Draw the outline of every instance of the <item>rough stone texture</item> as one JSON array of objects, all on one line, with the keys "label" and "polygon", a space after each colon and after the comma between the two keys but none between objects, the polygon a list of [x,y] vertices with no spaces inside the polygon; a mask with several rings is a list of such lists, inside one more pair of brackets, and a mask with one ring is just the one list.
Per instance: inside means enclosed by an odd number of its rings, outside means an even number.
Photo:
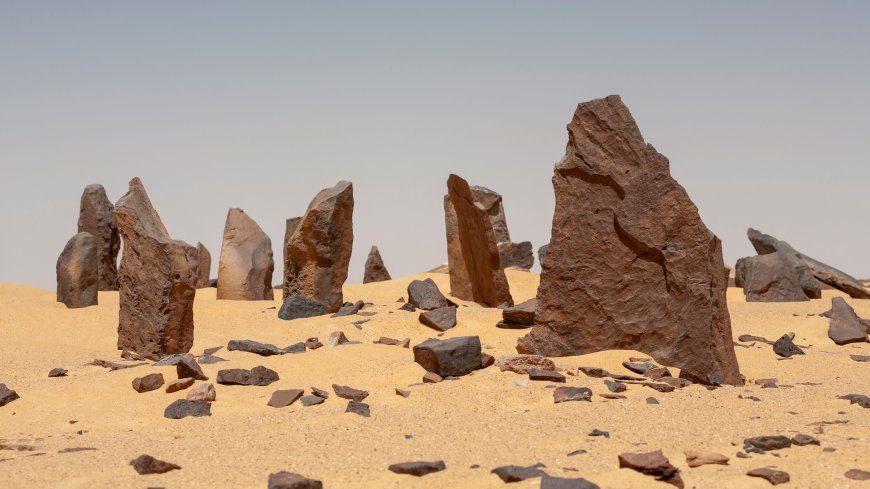
[{"label": "rough stone texture", "polygon": [[584,401],[591,402],[592,392],[589,388],[584,387],[580,388],[574,387],[558,387],[553,391],[554,403],[559,403],[571,401]]},{"label": "rough stone texture", "polygon": [[287,252],[289,243],[292,236],[302,219],[302,217],[293,217],[295,218],[286,219],[285,226],[285,232],[282,249],[283,257],[283,267],[284,265],[283,274],[282,285],[288,282],[288,274],[290,270],[288,259],[289,257]]},{"label": "rough stone texture", "polygon": [[352,217],[354,205],[353,188],[351,182],[341,181],[334,187],[322,190],[312,200],[305,214],[289,239],[286,248],[287,265],[283,293],[285,299],[296,293],[307,299],[316,301],[324,305],[328,312],[336,312],[343,303],[342,287],[347,277],[353,241]]},{"label": "rough stone texture", "polygon": [[765,468],[758,468],[750,470],[746,474],[751,477],[757,477],[765,479],[772,485],[777,485],[789,482],[791,478],[787,472],[764,467]]},{"label": "rough stone texture", "polygon": [[447,465],[442,461],[436,461],[432,462],[426,461],[414,461],[401,463],[392,464],[387,468],[392,472],[399,474],[405,474],[420,477],[428,474],[445,470]]},{"label": "rough stone texture", "polygon": [[726,280],[720,240],[701,222],[697,209],[683,188],[670,176],[668,160],[644,141],[633,118],[617,95],[580,104],[568,128],[569,140],[565,156],[557,163],[553,180],[556,202],[550,245],[543,263],[535,327],[518,342],[517,351],[558,357],[614,349],[631,349],[645,352],[659,362],[682,369],[680,374],[695,382],[743,384],[732,342],[730,319],[726,304]]},{"label": "rough stone texture", "polygon": [[419,319],[420,322],[425,325],[439,331],[446,331],[456,326],[456,306],[448,306],[428,311],[421,312]]},{"label": "rough stone texture", "polygon": [[314,317],[326,314],[327,310],[323,304],[313,300],[309,300],[298,294],[293,294],[285,299],[278,313],[279,319],[287,320]]},{"label": "rough stone texture", "polygon": [[492,190],[482,186],[472,186],[470,188],[475,201],[480,203],[489,218],[493,231],[496,242],[510,242],[510,236],[507,225],[502,196],[498,193]]},{"label": "rough stone texture", "polygon": [[96,244],[99,276],[98,286],[99,290],[107,291],[118,290],[118,272],[116,266],[116,261],[121,242],[114,213],[114,207],[108,198],[104,186],[97,184],[85,186],[80,202],[80,209],[78,221],[78,233],[87,232],[93,236]]},{"label": "rough stone texture", "polygon": [[704,465],[710,465],[714,464],[723,465],[728,465],[729,457],[719,453],[707,451],[687,450],[685,453],[687,465],[692,468],[698,467]]},{"label": "rough stone texture", "polygon": [[378,249],[376,245],[372,247],[365,263],[363,283],[367,283],[385,281],[391,280],[391,277],[384,264]]},{"label": "rough stone texture", "polygon": [[120,304],[118,335],[118,349],[125,349],[149,358],[159,358],[167,354],[188,352],[192,346],[194,330],[193,305],[196,289],[197,249],[183,241],[171,239],[139,179],[135,178],[130,181],[130,190],[115,204],[115,214],[119,230],[124,239],[124,252],[119,270]]},{"label": "rough stone texture", "polygon": [[538,260],[539,264],[543,267],[544,260],[547,254],[548,248],[549,248],[549,244],[545,244],[538,249]]},{"label": "rough stone texture", "polygon": [[801,277],[801,282],[808,297],[813,298],[821,298],[819,281],[847,293],[853,298],[870,299],[870,293],[865,289],[860,281],[843,272],[799,252],[785,242],[751,228],[748,231],[748,238],[759,254],[768,254],[779,251],[789,257]]},{"label": "rough stone texture", "polygon": [[363,417],[370,417],[370,407],[368,404],[351,400],[350,402],[349,400],[345,413],[353,413],[359,415]]},{"label": "rough stone texture", "polygon": [[658,480],[671,484],[682,489],[684,484],[679,473],[679,469],[673,466],[660,450],[644,453],[625,453],[618,455],[619,465],[620,468],[627,467],[647,475],[653,476]]},{"label": "rough stone texture", "polygon": [[80,308],[98,304],[99,276],[99,266],[96,241],[90,233],[80,232],[72,237],[66,244],[56,263],[57,289],[57,301],[63,303],[69,308]]},{"label": "rough stone texture", "polygon": [[178,399],[170,404],[164,411],[164,417],[171,419],[182,419],[186,417],[199,417],[211,415],[211,405],[209,402],[196,400]]},{"label": "rough stone texture", "polygon": [[[502,265],[492,224],[484,206],[477,202],[467,182],[456,175],[451,174],[447,181],[449,201],[455,212],[455,240],[449,236],[451,230],[448,224],[448,247],[458,245],[462,258],[461,264],[449,260],[449,271],[451,275],[451,294],[456,297],[494,307],[506,303],[511,306],[513,303]],[[454,273],[459,272],[464,264],[467,274],[467,278],[460,273],[459,280],[454,280]],[[448,259],[457,252],[448,249]]]},{"label": "rough stone texture", "polygon": [[179,379],[190,378],[197,380],[208,380],[208,377],[204,373],[199,365],[193,357],[184,357],[176,365],[176,374]]},{"label": "rough stone texture", "polygon": [[[742,258],[735,264],[740,285],[744,291],[747,302],[792,302],[809,300],[801,286],[800,278],[797,271],[784,254],[778,252],[769,254]],[[735,283],[739,282],[735,279]]]},{"label": "rough stone texture", "polygon": [[273,288],[271,284],[274,264],[270,238],[265,234],[258,224],[240,208],[230,208],[227,215],[223,236],[218,273],[217,299],[238,300],[274,300]]},{"label": "rough stone texture", "polygon": [[424,280],[415,280],[410,283],[407,288],[408,298],[408,303],[414,307],[426,310],[431,310],[446,307],[451,304],[440,291],[437,285],[430,277]]},{"label": "rough stone texture", "polygon": [[519,304],[506,308],[502,312],[503,319],[505,322],[523,325],[533,325],[538,302],[536,298],[532,298]]},{"label": "rough stone texture", "polygon": [[4,384],[0,383],[0,407],[4,406],[9,403],[20,398],[20,397],[14,390],[10,389]]},{"label": "rough stone texture", "polygon": [[499,357],[494,364],[503,372],[508,371],[524,375],[528,374],[531,369],[536,368],[546,370],[555,370],[556,366],[552,360],[538,355],[520,354],[518,355],[508,355]]},{"label": "rough stone texture", "polygon": [[801,355],[805,354],[801,348],[794,344],[791,335],[786,334],[781,337],[775,342],[772,345],[774,353],[781,357],[787,358],[796,355]]},{"label": "rough stone texture", "polygon": [[423,367],[426,371],[433,372],[443,377],[452,376],[461,376],[482,368],[481,357],[481,344],[478,336],[464,336],[445,340],[431,339],[413,347],[414,361]]},{"label": "rough stone texture", "polygon": [[66,377],[68,373],[68,370],[63,368],[54,368],[49,371],[48,377],[52,378],[61,377]]},{"label": "rough stone texture", "polygon": [[543,463],[538,463],[531,466],[523,466],[511,465],[496,467],[489,472],[496,475],[505,483],[513,483],[523,481],[527,479],[537,478],[546,476],[547,474],[541,469],[545,467]]},{"label": "rough stone texture", "polygon": [[868,341],[867,331],[867,327],[863,321],[857,315],[850,305],[841,297],[834,297],[832,300],[832,311],[829,326],[828,335],[836,344],[841,345],[852,343]]},{"label": "rough stone texture", "polygon": [[531,242],[525,241],[520,243],[506,242],[498,242],[497,247],[500,257],[503,268],[513,267],[528,270],[534,265],[534,256]]},{"label": "rough stone texture", "polygon": [[197,252],[198,260],[196,282],[196,288],[207,288],[211,287],[210,277],[211,263],[211,255],[207,248],[199,241],[197,244]]},{"label": "rough stone texture", "polygon": [[601,487],[583,478],[562,478],[545,475],[541,480],[540,489],[599,489]]},{"label": "rough stone texture", "polygon": [[133,460],[129,463],[139,475],[160,474],[175,470],[182,468],[175,464],[159,460],[147,454],[143,454]]},{"label": "rough stone texture", "polygon": [[280,379],[276,371],[262,366],[257,366],[250,370],[244,369],[226,369],[218,371],[217,380],[218,384],[229,385],[266,386]]},{"label": "rough stone texture", "polygon": [[271,407],[280,408],[288,406],[292,404],[304,394],[304,391],[300,389],[288,389],[286,390],[276,390],[272,395],[267,405]]},{"label": "rough stone texture", "polygon": [[332,386],[335,393],[338,397],[355,401],[360,402],[366,398],[370,394],[368,392],[363,390],[352,388],[352,387],[333,384]]},{"label": "rough stone texture", "polygon": [[322,481],[307,478],[298,474],[282,471],[281,472],[270,474],[268,481],[268,489],[323,489]]},{"label": "rough stone texture", "polygon": [[187,400],[212,402],[216,400],[216,392],[213,384],[209,383],[204,383],[195,387],[189,391],[186,397]]},{"label": "rough stone texture", "polygon": [[154,373],[135,378],[132,382],[133,389],[139,393],[149,392],[158,389],[164,385],[164,376],[160,373]]},{"label": "rough stone texture", "polygon": [[227,349],[229,351],[242,351],[257,354],[263,356],[282,355],[284,352],[276,346],[272,344],[266,344],[250,340],[232,340],[228,342]]},{"label": "rough stone texture", "polygon": [[186,389],[190,387],[195,383],[195,379],[191,378],[183,378],[181,379],[173,380],[167,384],[165,391],[167,393],[172,393]]}]

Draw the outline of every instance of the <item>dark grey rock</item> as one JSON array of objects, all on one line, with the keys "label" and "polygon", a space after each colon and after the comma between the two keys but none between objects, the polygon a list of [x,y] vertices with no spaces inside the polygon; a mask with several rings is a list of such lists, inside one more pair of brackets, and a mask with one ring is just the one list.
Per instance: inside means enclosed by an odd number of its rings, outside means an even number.
[{"label": "dark grey rock", "polygon": [[434,462],[424,461],[416,461],[393,464],[388,467],[389,471],[399,474],[413,475],[419,477],[432,473],[442,471],[446,469],[446,466],[444,462],[439,460]]},{"label": "dark grey rock", "polygon": [[136,471],[139,475],[160,474],[175,470],[181,469],[181,467],[177,465],[159,460],[147,454],[143,454],[133,460],[129,463]]},{"label": "dark grey rock", "polygon": [[357,414],[364,417],[370,417],[370,408],[368,404],[351,400],[349,401],[345,412]]},{"label": "dark grey rock", "polygon": [[279,318],[285,320],[289,320],[314,317],[326,314],[327,310],[324,305],[316,301],[307,299],[298,294],[293,294],[285,299],[278,313]]},{"label": "dark grey rock", "polygon": [[217,380],[218,384],[231,385],[266,386],[279,379],[277,372],[262,366],[258,366],[250,370],[244,369],[227,369],[218,371]]},{"label": "dark grey rock", "polygon": [[250,340],[230,340],[227,346],[227,351],[241,351],[253,353],[263,356],[282,355],[284,352],[274,345],[270,344],[266,344]]},{"label": "dark grey rock", "polygon": [[464,336],[445,340],[431,339],[413,347],[414,355],[414,361],[420,365],[427,371],[436,373],[442,377],[466,375],[482,368],[481,357],[481,344],[478,336]]},{"label": "dark grey rock", "polygon": [[182,419],[189,416],[194,417],[211,416],[211,403],[206,401],[196,400],[178,399],[170,404],[164,411],[164,417],[171,419]]},{"label": "dark grey rock", "polygon": [[446,331],[456,326],[456,306],[448,306],[432,310],[421,312],[419,318],[418,318],[421,323],[438,331]]},{"label": "dark grey rock", "polygon": [[282,471],[269,475],[268,484],[268,489],[323,489],[322,481],[307,478],[298,474]]}]

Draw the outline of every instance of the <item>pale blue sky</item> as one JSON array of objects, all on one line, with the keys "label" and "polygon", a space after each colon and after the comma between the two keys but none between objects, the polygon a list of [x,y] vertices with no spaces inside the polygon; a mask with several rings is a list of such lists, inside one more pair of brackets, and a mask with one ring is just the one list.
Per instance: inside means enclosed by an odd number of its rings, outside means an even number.
[{"label": "pale blue sky", "polygon": [[450,172],[503,193],[511,237],[541,246],[549,239],[553,203],[552,166],[565,150],[565,126],[579,102],[618,92],[632,111],[646,139],[671,160],[672,173],[695,200],[707,225],[724,241],[726,263],[753,252],[744,233],[749,225],[787,240],[798,249],[858,276],[870,276],[868,215],[870,171],[870,2],[507,2],[434,2],[0,1],[0,206],[3,222],[0,243],[0,279],[53,289],[55,259],[76,228],[79,196],[85,184],[102,182],[115,202],[132,176],[140,176],[173,237],[206,244],[212,253],[215,274],[227,208],[243,207],[271,237],[278,262],[285,218],[300,215],[316,192],[344,178],[355,183],[355,247],[349,281],[360,282],[367,249],[377,243],[393,277],[412,274],[446,261],[442,199]]}]

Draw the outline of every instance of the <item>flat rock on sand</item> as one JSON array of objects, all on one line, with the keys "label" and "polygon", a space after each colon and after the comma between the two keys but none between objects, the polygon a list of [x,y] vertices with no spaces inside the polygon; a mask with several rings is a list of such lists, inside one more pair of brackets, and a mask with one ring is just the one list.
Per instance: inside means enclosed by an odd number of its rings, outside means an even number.
[{"label": "flat rock on sand", "polygon": [[646,475],[652,476],[659,480],[670,484],[682,489],[684,485],[678,469],[672,465],[659,449],[657,451],[642,453],[623,453],[618,456],[619,464],[620,469],[624,467],[633,469]]},{"label": "flat rock on sand", "polygon": [[773,485],[777,485],[786,483],[790,481],[790,477],[788,473],[784,471],[768,468],[759,468],[753,469],[747,472],[747,475],[751,477],[757,477],[765,479]]},{"label": "flat rock on sand", "polygon": [[501,371],[508,371],[523,375],[528,374],[531,369],[535,368],[545,370],[556,370],[556,366],[551,359],[539,355],[521,354],[516,355],[508,355],[497,358],[495,364]]},{"label": "flat rock on sand", "polygon": [[419,477],[432,473],[441,471],[446,469],[446,466],[444,462],[439,460],[439,461],[430,462],[426,461],[416,461],[392,464],[387,468],[392,472],[399,474],[413,475]]},{"label": "flat rock on sand", "polygon": [[828,333],[829,338],[837,344],[842,345],[853,343],[868,342],[867,325],[857,315],[854,310],[842,297],[834,297],[832,300],[832,307]]},{"label": "flat rock on sand", "polygon": [[129,465],[133,466],[137,473],[141,475],[156,474],[160,474],[175,470],[181,469],[181,467],[175,464],[159,460],[147,454],[143,454],[130,462]]},{"label": "flat rock on sand", "polygon": [[431,339],[413,347],[414,361],[423,367],[426,371],[433,372],[443,377],[452,376],[463,376],[482,368],[481,345],[479,337],[475,336],[464,336],[445,340]]},{"label": "flat rock on sand", "polygon": [[212,402],[216,400],[216,392],[213,384],[209,383],[204,383],[195,387],[189,391],[186,397],[189,400]]},{"label": "flat rock on sand", "polygon": [[15,400],[19,399],[20,397],[17,392],[9,388],[4,384],[0,383],[0,407],[4,406]]},{"label": "flat rock on sand", "polygon": [[211,415],[211,402],[195,400],[179,399],[170,404],[164,411],[164,417],[171,419],[182,419],[188,417],[199,417]]},{"label": "flat rock on sand", "polygon": [[451,305],[447,298],[442,294],[437,285],[430,277],[424,280],[414,280],[407,286],[408,301],[413,307],[425,310],[431,310],[446,307]]},{"label": "flat rock on sand", "polygon": [[427,311],[420,312],[419,321],[423,324],[438,331],[446,331],[456,326],[456,306],[449,306]]},{"label": "flat rock on sand", "polygon": [[307,478],[299,474],[282,471],[276,473],[270,474],[268,480],[268,489],[323,489],[322,481]]},{"label": "flat rock on sand", "polygon": [[217,380],[218,384],[231,385],[266,386],[280,379],[277,372],[262,366],[258,366],[250,370],[244,369],[227,369],[218,371]]}]

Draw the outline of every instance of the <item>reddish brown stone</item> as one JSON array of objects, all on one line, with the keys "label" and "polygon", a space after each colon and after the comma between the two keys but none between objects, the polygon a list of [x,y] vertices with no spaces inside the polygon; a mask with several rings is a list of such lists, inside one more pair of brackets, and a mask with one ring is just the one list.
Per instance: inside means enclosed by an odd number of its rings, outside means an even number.
[{"label": "reddish brown stone", "polygon": [[862,319],[858,317],[853,308],[841,297],[834,297],[832,300],[832,307],[828,333],[829,338],[837,344],[842,345],[859,342],[868,342],[867,330],[867,326]]},{"label": "reddish brown stone", "polygon": [[99,274],[99,267],[96,241],[92,235],[86,232],[80,232],[72,237],[66,244],[56,263],[57,289],[57,301],[63,303],[69,308],[80,308],[98,304]]},{"label": "reddish brown stone", "polygon": [[172,470],[179,470],[181,467],[175,464],[159,460],[147,454],[144,454],[131,461],[129,465],[133,466],[137,473],[141,475],[156,474],[160,474],[168,472]]},{"label": "reddish brown stone", "polygon": [[456,326],[456,306],[449,306],[427,311],[420,312],[419,321],[423,324],[438,331],[446,331]]},{"label": "reddish brown stone", "polygon": [[800,276],[784,254],[778,252],[764,255],[742,258],[736,264],[737,273],[745,294],[747,302],[785,302],[808,301],[809,299],[801,287]]},{"label": "reddish brown stone", "polygon": [[78,233],[85,232],[89,233],[94,237],[98,262],[99,290],[109,291],[118,290],[118,274],[116,266],[116,261],[121,242],[114,213],[114,207],[109,199],[103,186],[98,184],[93,184],[85,187],[81,197],[78,224]]},{"label": "reddish brown stone", "polygon": [[196,288],[209,288],[211,285],[210,280],[211,258],[210,252],[208,250],[201,242],[197,242],[197,246],[198,260],[196,282]]},{"label": "reddish brown stone", "polygon": [[356,389],[348,386],[344,386],[333,384],[332,386],[335,393],[338,397],[355,401],[360,402],[370,395],[367,391]]},{"label": "reddish brown stone", "polygon": [[156,390],[164,385],[164,376],[160,373],[154,373],[140,377],[135,378],[132,382],[133,389],[140,393]]},{"label": "reddish brown stone", "polygon": [[790,481],[790,477],[788,473],[783,471],[767,468],[757,468],[747,472],[747,475],[751,477],[757,477],[765,479],[773,485],[777,485],[789,482]]},{"label": "reddish brown stone", "polygon": [[324,305],[329,313],[338,311],[343,303],[342,287],[347,277],[353,241],[352,215],[354,206],[353,187],[350,182],[341,181],[335,187],[322,190],[314,197],[302,219],[287,242],[286,251],[286,268],[283,294],[285,299],[295,294]]},{"label": "reddish brown stone", "polygon": [[[448,250],[448,259],[457,256],[456,246],[458,246],[462,256],[460,264],[449,260],[449,269],[451,276],[451,294],[461,299],[472,301],[493,307],[503,304],[513,305],[508,285],[503,269],[491,221],[484,206],[477,202],[467,182],[456,175],[450,175],[447,182],[449,201],[455,213],[455,237],[451,238],[451,220],[448,216],[448,249],[452,244],[454,251]],[[466,278],[461,272],[463,264],[467,273],[467,286],[459,282]],[[458,280],[454,280],[453,275],[458,272]]]},{"label": "reddish brown stone", "polygon": [[223,236],[218,274],[217,299],[238,300],[273,300],[272,278],[274,264],[270,238],[265,234],[258,224],[241,209],[230,208],[227,215]]},{"label": "reddish brown stone", "polygon": [[117,225],[124,240],[124,251],[119,271],[120,295],[120,307],[118,333],[118,348],[132,351],[149,358],[160,358],[168,354],[188,352],[192,346],[194,329],[193,306],[196,289],[197,249],[183,241],[171,239],[139,179],[135,177],[130,183],[130,190],[114,205]]},{"label": "reddish brown stone", "polygon": [[372,247],[365,263],[363,283],[370,283],[391,280],[391,277],[384,264],[378,249],[376,245]]},{"label": "reddish brown stone", "polygon": [[684,484],[679,473],[679,469],[670,464],[669,460],[664,456],[660,450],[644,453],[626,453],[618,455],[619,465],[620,468],[630,468],[647,475],[653,476],[658,480],[668,483],[682,489]]},{"label": "reddish brown stone", "polygon": [[267,405],[271,407],[280,408],[288,406],[292,404],[304,394],[304,391],[300,389],[289,389],[287,390],[276,390],[272,395]]},{"label": "reddish brown stone", "polygon": [[548,356],[568,356],[613,349],[631,349],[645,352],[660,362],[681,369],[681,374],[694,381],[712,384],[743,384],[734,351],[725,294],[727,284],[720,240],[701,222],[698,211],[683,188],[670,176],[668,160],[644,141],[631,114],[617,95],[580,104],[568,128],[569,140],[565,156],[556,166],[553,179],[556,200],[551,239],[542,271],[535,328],[518,342],[517,351]]},{"label": "reddish brown stone", "polygon": [[195,379],[191,377],[170,381],[166,386],[165,393],[172,393],[186,389],[193,385],[195,381]]}]

